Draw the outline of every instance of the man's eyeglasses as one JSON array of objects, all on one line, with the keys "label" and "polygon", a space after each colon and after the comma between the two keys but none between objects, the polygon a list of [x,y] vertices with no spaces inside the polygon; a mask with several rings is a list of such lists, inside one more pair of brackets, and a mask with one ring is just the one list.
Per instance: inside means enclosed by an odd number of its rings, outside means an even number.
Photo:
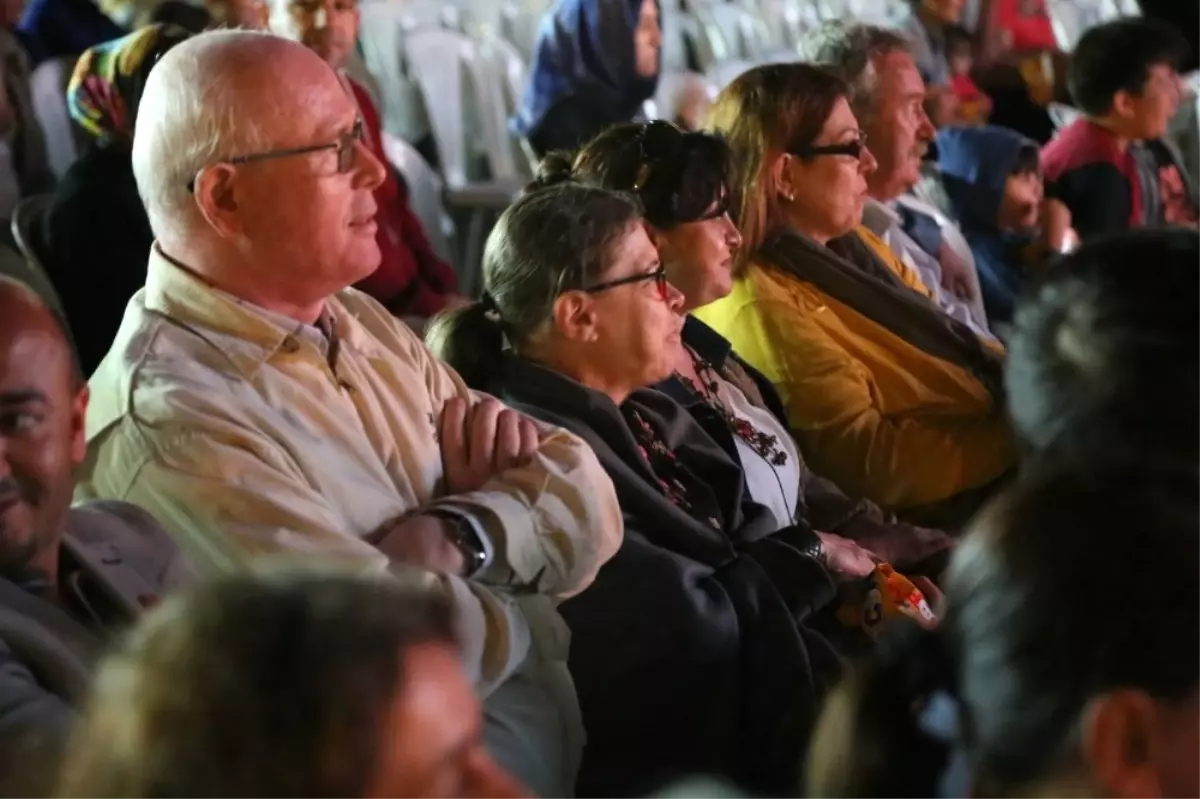
[{"label": "man's eyeglasses", "polygon": [[665,268],[660,266],[657,270],[647,273],[637,274],[600,283],[581,289],[584,293],[593,294],[600,293],[620,286],[634,284],[649,281],[654,281],[661,299],[665,301],[669,298],[668,282]]},{"label": "man's eyeglasses", "polygon": [[[298,156],[331,150],[336,150],[337,158],[337,172],[344,174],[350,172],[356,163],[357,145],[365,140],[364,122],[361,117],[356,119],[351,130],[343,134],[334,142],[302,147],[282,149],[228,158],[221,162],[231,164],[240,164]],[[187,186],[189,192],[194,192],[195,178]]]},{"label": "man's eyeglasses", "polygon": [[866,147],[867,138],[865,132],[859,131],[856,139],[848,142],[830,145],[813,146],[792,148],[788,152],[793,155],[804,158],[822,155],[846,155],[860,160]]}]

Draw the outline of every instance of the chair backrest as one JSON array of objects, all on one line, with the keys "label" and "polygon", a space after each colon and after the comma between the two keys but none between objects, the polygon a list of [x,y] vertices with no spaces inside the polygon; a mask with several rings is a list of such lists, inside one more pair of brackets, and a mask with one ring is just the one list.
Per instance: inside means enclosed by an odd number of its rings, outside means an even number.
[{"label": "chair backrest", "polygon": [[413,146],[399,138],[384,132],[382,146],[390,164],[400,172],[408,186],[408,198],[410,207],[421,223],[433,249],[444,260],[452,263],[454,254],[452,242],[454,235],[454,224],[443,203],[443,184],[436,171],[430,166]]},{"label": "chair backrest", "polygon": [[740,59],[728,59],[712,66],[705,74],[705,79],[719,90],[723,89],[738,77],[755,66],[752,62]]},{"label": "chair backrest", "polygon": [[430,132],[430,123],[420,93],[408,74],[405,43],[407,21],[413,18],[402,16],[402,5],[381,0],[360,4],[361,21],[359,39],[365,68],[375,80],[381,104],[384,129],[411,141],[418,141]]},{"label": "chair backrest", "polygon": [[432,132],[437,145],[441,168],[447,184],[452,188],[462,187],[468,183],[468,162],[465,111],[466,97],[469,87],[464,79],[466,59],[474,57],[475,46],[469,39],[450,31],[431,29],[413,32],[407,39],[410,73],[427,109]]},{"label": "chair backrest", "polygon": [[534,55],[538,33],[546,9],[543,3],[517,0],[509,0],[501,5],[499,12],[500,22],[498,30],[502,36],[516,48],[526,62],[531,62]]},{"label": "chair backrest", "polygon": [[487,156],[491,178],[504,180],[518,178],[523,182],[533,177],[525,157],[520,157],[515,135],[510,131],[509,120],[517,111],[528,77],[527,63],[517,48],[500,36],[489,36],[478,43],[473,54],[469,54],[465,65],[473,86],[477,117],[480,123],[479,133],[482,146]]},{"label": "chair backrest", "polygon": [[768,33],[768,43],[773,53],[797,51],[806,33],[821,23],[818,7],[810,0],[743,0],[748,10],[758,13]]},{"label": "chair backrest", "polygon": [[78,157],[86,144],[87,134],[72,122],[69,115],[65,92],[77,59],[74,55],[47,60],[34,69],[30,77],[30,88],[34,113],[43,132],[50,170],[56,177],[61,178]]},{"label": "chair backrest", "polygon": [[676,0],[665,0],[661,4],[660,24],[662,37],[660,53],[660,68],[661,72],[688,70],[687,50],[684,23],[684,12],[680,9]]},{"label": "chair backrest", "polygon": [[415,31],[408,39],[410,68],[428,109],[446,183],[452,190],[471,183],[471,156],[481,152],[486,156],[491,178],[501,180],[524,180],[529,175],[523,159],[518,159],[516,145],[508,127],[510,91],[519,72],[519,56],[512,47],[498,39],[481,45],[462,34],[445,30]]},{"label": "chair backrest", "polygon": [[1047,111],[1056,129],[1062,129],[1068,125],[1080,116],[1081,112],[1072,106],[1056,102],[1052,102],[1047,106]]},{"label": "chair backrest", "polygon": [[708,38],[717,61],[733,58],[753,59],[770,49],[769,34],[761,18],[757,15],[738,5],[710,0],[695,3],[694,15],[701,22],[704,37]]}]

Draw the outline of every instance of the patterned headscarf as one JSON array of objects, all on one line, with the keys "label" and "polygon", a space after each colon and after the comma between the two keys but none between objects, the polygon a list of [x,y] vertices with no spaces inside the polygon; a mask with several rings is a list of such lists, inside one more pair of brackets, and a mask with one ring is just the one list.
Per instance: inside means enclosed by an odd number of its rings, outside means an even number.
[{"label": "patterned headscarf", "polygon": [[70,116],[90,134],[102,140],[132,139],[133,123],[146,81],[152,68],[167,50],[193,35],[182,28],[165,24],[155,24],[140,29],[128,35],[90,48],[80,56],[66,92]]}]

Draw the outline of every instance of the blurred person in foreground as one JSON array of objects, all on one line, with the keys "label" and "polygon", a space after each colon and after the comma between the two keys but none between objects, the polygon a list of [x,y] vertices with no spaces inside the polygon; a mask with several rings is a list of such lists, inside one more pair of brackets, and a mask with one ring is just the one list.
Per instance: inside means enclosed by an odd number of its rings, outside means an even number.
[{"label": "blurred person in foreground", "polygon": [[464,653],[452,605],[418,573],[382,579],[323,571],[279,571],[220,578],[166,600],[120,642],[102,664],[67,758],[58,796],[102,797],[277,796],[401,797],[520,797],[531,795],[497,765],[484,745],[482,715],[468,674],[479,662],[463,664]]},{"label": "blurred person in foreground", "polygon": [[1030,453],[1088,463],[1107,452],[1123,452],[1149,466],[1171,463],[1194,470],[1200,467],[1200,344],[1195,332],[1200,313],[1200,234],[1185,230],[1142,230],[1100,237],[1044,268],[1039,279],[1033,281],[1015,314],[1005,378],[1011,416],[1017,433]]},{"label": "blurred person in foreground", "polygon": [[805,795],[839,797],[944,796],[1176,797],[1200,794],[1200,658],[1199,499],[1195,472],[1148,460],[1136,449],[1108,453],[1124,460],[1044,465],[1025,474],[975,521],[953,558],[946,582],[946,609],[936,630],[899,629],[831,695],[813,740]]},{"label": "blurred person in foreground", "polygon": [[612,485],[589,448],[567,432],[534,422],[469,389],[427,351],[414,332],[353,286],[379,263],[374,192],[385,172],[364,141],[360,110],[331,66],[304,46],[258,31],[215,31],[192,37],[162,57],[147,81],[134,135],[133,167],[155,236],[145,288],[133,297],[113,348],[92,377],[88,427],[90,451],[76,496],[128,499],[152,511],[208,574],[236,569],[257,555],[283,553],[383,572],[401,563],[485,584],[520,602],[539,644],[523,652],[508,648],[502,628],[480,633],[496,664],[511,654],[527,656],[515,678],[488,690],[489,736],[514,759],[505,763],[542,794],[568,790],[582,743],[575,696],[566,667],[566,634],[554,603],[586,588],[620,543],[623,527]]}]

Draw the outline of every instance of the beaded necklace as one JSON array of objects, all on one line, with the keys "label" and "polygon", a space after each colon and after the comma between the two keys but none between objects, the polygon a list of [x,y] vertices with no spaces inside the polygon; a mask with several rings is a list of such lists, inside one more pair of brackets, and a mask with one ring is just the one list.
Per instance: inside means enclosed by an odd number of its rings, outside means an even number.
[{"label": "beaded necklace", "polygon": [[701,382],[699,386],[690,378],[678,372],[675,375],[719,415],[731,431],[741,439],[773,468],[787,465],[788,457],[777,436],[761,431],[750,422],[734,414],[721,400],[719,394],[719,377],[714,367],[689,348],[686,348]]}]

